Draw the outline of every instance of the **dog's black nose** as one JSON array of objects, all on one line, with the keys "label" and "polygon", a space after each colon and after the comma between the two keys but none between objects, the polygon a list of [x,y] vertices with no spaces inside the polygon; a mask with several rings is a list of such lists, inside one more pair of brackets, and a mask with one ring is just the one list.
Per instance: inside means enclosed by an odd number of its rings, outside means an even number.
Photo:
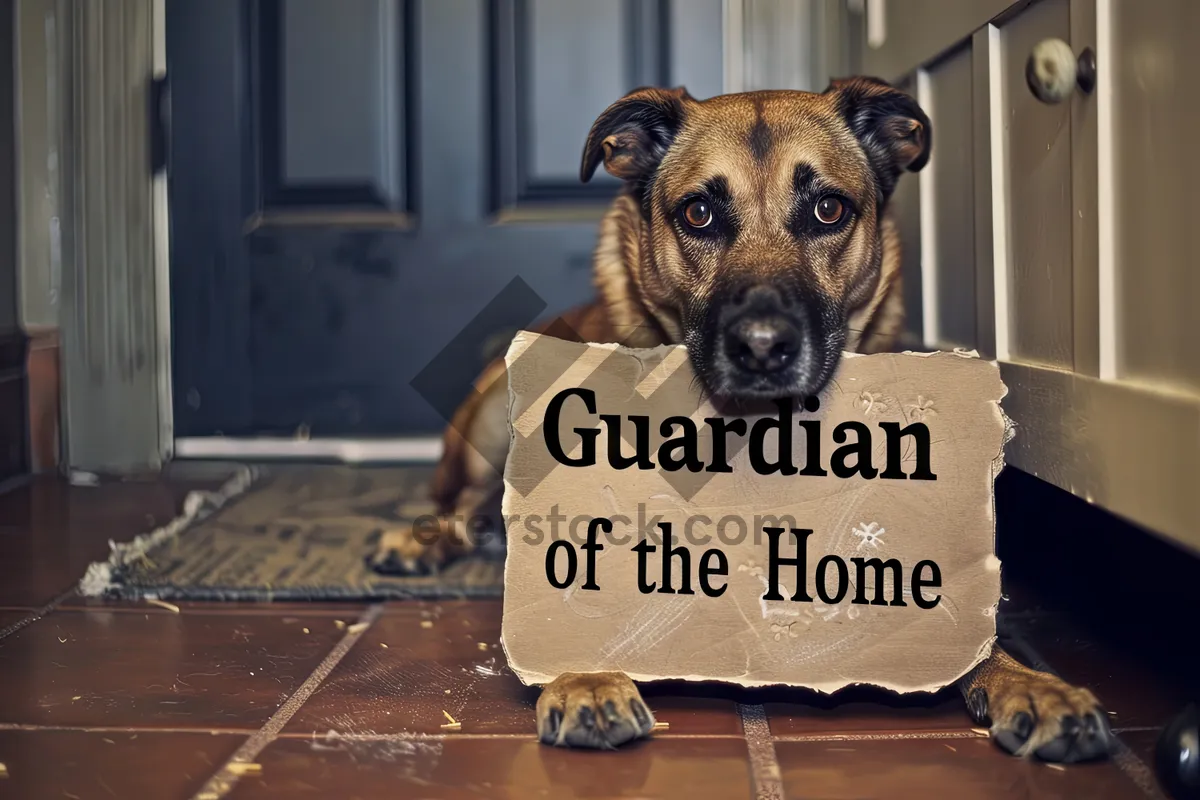
[{"label": "dog's black nose", "polygon": [[761,373],[777,372],[788,366],[798,353],[800,345],[800,332],[783,316],[765,317],[745,317],[733,323],[727,333],[728,354],[732,361],[747,371]]}]

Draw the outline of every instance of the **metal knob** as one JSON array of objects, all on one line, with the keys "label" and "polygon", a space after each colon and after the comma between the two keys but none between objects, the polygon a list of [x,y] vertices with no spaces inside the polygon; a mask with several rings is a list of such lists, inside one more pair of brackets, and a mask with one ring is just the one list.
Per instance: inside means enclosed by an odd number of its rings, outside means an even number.
[{"label": "metal knob", "polygon": [[1096,69],[1095,56],[1091,48],[1085,48],[1077,58],[1067,43],[1059,39],[1046,39],[1036,45],[1030,54],[1026,67],[1026,78],[1030,89],[1036,98],[1045,103],[1054,104],[1062,102],[1068,98],[1077,85],[1084,94],[1090,94],[1095,86]]},{"label": "metal knob", "polygon": [[1193,800],[1200,797],[1200,710],[1192,702],[1168,724],[1160,735],[1155,748],[1155,764],[1160,782],[1168,795],[1175,800]]}]

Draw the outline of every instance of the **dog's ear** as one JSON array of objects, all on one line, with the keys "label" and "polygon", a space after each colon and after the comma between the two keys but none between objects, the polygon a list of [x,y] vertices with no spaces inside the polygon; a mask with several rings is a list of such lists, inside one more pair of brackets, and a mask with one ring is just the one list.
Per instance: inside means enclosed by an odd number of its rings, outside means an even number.
[{"label": "dog's ear", "polygon": [[863,147],[875,172],[884,198],[889,197],[902,171],[917,172],[927,165],[931,153],[932,133],[930,121],[915,99],[877,78],[867,76],[833,80],[825,93],[835,95],[838,111]]},{"label": "dog's ear", "polygon": [[644,180],[655,170],[678,132],[685,114],[685,104],[692,100],[685,88],[666,89],[643,87],[632,91],[606,109],[595,121],[589,133],[583,152],[580,174],[581,182],[588,183],[602,159],[607,171],[615,177],[629,181]]}]

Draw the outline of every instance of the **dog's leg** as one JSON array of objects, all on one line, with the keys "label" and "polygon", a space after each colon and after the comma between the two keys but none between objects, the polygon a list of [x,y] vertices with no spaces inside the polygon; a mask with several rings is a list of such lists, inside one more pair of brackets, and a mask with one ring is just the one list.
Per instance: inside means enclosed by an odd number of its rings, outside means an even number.
[{"label": "dog's leg", "polygon": [[611,749],[635,739],[647,736],[656,722],[632,680],[622,672],[601,672],[597,673],[565,673],[544,687],[536,706],[537,727],[540,741],[544,744],[567,747],[598,749]]},{"label": "dog's leg", "polygon": [[474,551],[484,536],[504,536],[503,522],[500,516],[499,500],[503,490],[502,471],[509,445],[507,415],[508,392],[505,362],[498,358],[483,372],[476,384],[476,392],[460,406],[443,436],[443,453],[434,475],[431,493],[437,507],[437,520],[422,520],[385,532],[372,559],[376,566],[399,566],[406,571],[433,571],[453,559]]},{"label": "dog's leg", "polygon": [[1109,755],[1114,739],[1107,716],[1094,695],[1088,689],[1072,686],[1050,674],[1031,669],[1018,662],[997,645],[990,656],[959,682],[972,718],[980,725],[990,724],[991,739],[1007,752],[1020,756],[1035,755],[1044,761],[1069,763],[1097,759]]}]

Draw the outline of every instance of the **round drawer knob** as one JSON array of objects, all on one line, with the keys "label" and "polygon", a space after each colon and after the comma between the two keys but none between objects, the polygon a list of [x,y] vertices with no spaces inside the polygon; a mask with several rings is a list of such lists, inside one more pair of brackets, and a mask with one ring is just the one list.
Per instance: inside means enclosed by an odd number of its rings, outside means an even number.
[{"label": "round drawer knob", "polygon": [[1055,104],[1065,101],[1077,85],[1086,94],[1090,94],[1095,85],[1095,56],[1090,48],[1085,49],[1077,58],[1067,43],[1059,39],[1046,39],[1036,45],[1030,54],[1026,67],[1026,80],[1034,96],[1044,103]]},{"label": "round drawer knob", "polygon": [[1170,722],[1159,736],[1155,751],[1155,762],[1159,779],[1169,796],[1175,800],[1191,800],[1200,797],[1200,711],[1194,703],[1189,705]]}]

